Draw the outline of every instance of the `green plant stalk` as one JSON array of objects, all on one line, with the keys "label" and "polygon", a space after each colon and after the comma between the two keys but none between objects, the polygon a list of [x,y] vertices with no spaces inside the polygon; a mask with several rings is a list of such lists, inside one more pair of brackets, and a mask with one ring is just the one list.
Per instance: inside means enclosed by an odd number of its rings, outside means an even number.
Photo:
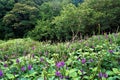
[{"label": "green plant stalk", "polygon": [[101,27],[99,23],[98,25],[98,35],[100,35],[100,33],[101,29],[100,31]]},{"label": "green plant stalk", "polygon": [[98,66],[96,72],[94,74],[92,79],[90,80],[94,80],[94,78],[97,72],[100,71],[102,59],[100,57],[99,59]]}]

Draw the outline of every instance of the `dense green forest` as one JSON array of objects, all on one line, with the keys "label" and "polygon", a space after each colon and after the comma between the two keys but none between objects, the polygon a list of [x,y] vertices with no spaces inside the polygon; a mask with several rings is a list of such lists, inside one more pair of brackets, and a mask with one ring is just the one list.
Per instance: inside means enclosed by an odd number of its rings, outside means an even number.
[{"label": "dense green forest", "polygon": [[120,0],[0,0],[0,80],[120,80]]},{"label": "dense green forest", "polygon": [[106,32],[109,33],[116,32],[120,31],[119,27],[120,23],[120,0],[0,0],[0,39],[10,39],[19,38],[30,37],[33,39],[42,41],[45,40],[60,40],[64,41],[66,40],[70,40],[74,37],[82,35],[88,35],[90,36],[94,34],[101,34]]}]

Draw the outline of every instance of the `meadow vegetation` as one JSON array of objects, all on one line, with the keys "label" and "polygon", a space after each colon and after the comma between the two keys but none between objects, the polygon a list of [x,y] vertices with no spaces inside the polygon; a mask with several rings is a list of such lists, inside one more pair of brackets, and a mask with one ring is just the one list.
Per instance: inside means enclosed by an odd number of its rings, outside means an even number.
[{"label": "meadow vegetation", "polygon": [[120,80],[120,0],[0,0],[0,80]]}]

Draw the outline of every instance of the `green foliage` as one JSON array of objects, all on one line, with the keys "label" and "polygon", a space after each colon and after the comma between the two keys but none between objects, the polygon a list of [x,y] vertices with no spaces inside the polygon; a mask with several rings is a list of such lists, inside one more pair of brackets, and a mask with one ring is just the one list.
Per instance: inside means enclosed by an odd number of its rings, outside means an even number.
[{"label": "green foliage", "polygon": [[[96,26],[97,28],[99,23],[101,26],[101,31],[107,31],[111,32],[115,31],[114,32],[116,31],[118,26],[120,25],[118,17],[120,16],[120,9],[119,11],[120,7],[120,0],[115,1],[113,0],[96,0],[98,1],[94,0],[85,0],[85,2],[79,6],[84,9],[87,8],[89,8],[94,10],[95,14],[94,13],[92,17],[92,15],[87,18],[87,19],[91,18],[95,21],[94,22],[90,21],[89,23],[88,21],[88,24],[92,22],[94,24],[89,24],[95,28],[96,30]],[[90,27],[88,25],[86,29]]]},{"label": "green foliage", "polygon": [[77,31],[81,29],[79,28],[80,26],[79,14],[77,12],[77,7],[73,6],[75,5],[70,4],[66,6],[65,6],[61,12],[61,15],[56,17],[55,18],[52,23],[55,24],[55,27],[57,31],[56,31],[58,35],[57,36],[58,39],[60,40],[64,39],[67,40],[71,39],[72,36],[76,36],[74,35],[79,32]]},{"label": "green foliage", "polygon": [[[0,3],[0,32],[1,34],[0,39],[7,39],[16,38],[20,38],[28,36],[36,40],[57,40],[61,41],[70,40],[77,37],[77,36],[84,35],[88,35],[90,36],[94,34],[92,33],[99,34],[105,32],[109,33],[116,32],[120,31],[120,19],[119,21],[120,13],[120,0],[115,0],[117,1],[111,0],[1,0]],[[48,25],[44,23],[46,22],[49,24]],[[38,31],[36,33],[36,30],[40,30]],[[45,26],[49,26],[50,27],[45,27]],[[77,3],[81,2],[80,3],[80,4]]]},{"label": "green foliage", "polygon": [[33,30],[28,33],[28,36],[34,39],[35,40],[45,40],[52,39],[54,36],[54,29],[55,28],[51,27],[51,25],[50,21],[46,20],[46,21],[39,20],[41,21],[38,21],[36,26]]},{"label": "green foliage", "polygon": [[38,13],[38,9],[37,8],[26,4],[16,3],[14,6],[14,7],[8,14],[4,16],[3,20],[4,24],[6,27],[7,28],[11,29],[11,32],[9,33],[6,32],[6,34],[11,34],[11,33],[14,35],[4,37],[6,38],[13,37],[23,37],[25,34],[26,33],[30,30],[33,29],[36,22],[37,15]]},{"label": "green foliage", "polygon": [[[116,34],[108,34],[110,35],[105,34],[104,36],[98,35],[100,36],[94,36],[85,40],[78,41],[74,42],[70,42],[54,44],[50,45],[52,44],[41,42],[37,42],[30,39],[22,39],[10,40],[6,42],[0,44],[0,53],[1,57],[0,62],[1,60],[0,66],[3,73],[2,77],[1,75],[0,78],[1,79],[28,79],[26,80],[36,79],[41,80],[46,79],[50,80],[49,79],[55,80],[53,79],[59,79],[64,78],[62,79],[77,80],[85,79],[87,80],[89,79],[94,80],[98,79],[98,80],[102,79],[103,80],[113,80],[120,79],[120,63],[119,65],[120,54],[118,50],[116,50],[118,46],[119,45],[115,42],[117,41],[119,36],[120,36],[120,33]],[[59,71],[61,76],[57,76],[59,75],[55,73],[58,71]],[[28,65],[32,65],[32,68],[30,69],[29,70]],[[64,63],[58,65],[59,62],[63,61]],[[100,73],[102,73],[103,74],[101,78],[99,74]],[[59,65],[63,65],[59,68],[56,66],[61,66]],[[20,61],[19,62],[15,60],[17,59]],[[84,62],[81,60],[85,59],[85,61]],[[20,49],[22,49],[22,52],[20,52]],[[5,64],[7,64],[7,67],[5,67]],[[24,67],[24,70],[21,69]],[[12,49],[11,51],[10,53],[10,49]],[[9,54],[12,53],[12,55]],[[6,57],[9,56],[9,58]],[[72,49],[75,48],[77,49]]]},{"label": "green foliage", "polygon": [[14,0],[0,0],[0,20],[5,14],[6,16],[6,13],[12,9],[14,5]]},{"label": "green foliage", "polygon": [[5,33],[3,33],[7,30],[4,30],[4,26],[2,20],[3,22],[3,18],[14,6],[14,0],[0,0],[0,39],[4,39]]},{"label": "green foliage", "polygon": [[59,15],[60,11],[62,7],[61,5],[61,1],[58,1],[54,0],[56,1],[51,1],[43,3],[40,7],[40,15],[42,20],[50,20],[55,16]]},{"label": "green foliage", "polygon": [[[58,39],[61,39],[65,38],[67,40],[67,39],[71,39],[73,35],[74,36],[79,35],[81,33],[85,35],[88,34],[90,35],[94,33],[95,31],[95,34],[99,34],[103,32],[115,32],[120,30],[117,30],[119,26],[119,19],[118,19],[120,11],[119,8],[120,10],[119,2],[120,4],[119,0],[117,1],[111,0],[107,1],[109,0],[97,0],[99,1],[91,0],[85,0],[84,2],[77,7],[76,7],[72,4],[67,4],[69,5],[65,6],[61,12],[60,16],[55,17],[54,21],[53,19],[53,24],[55,24],[55,28],[56,27],[59,34],[65,34],[64,36],[62,35],[57,35],[57,37],[61,37]],[[67,38],[64,37],[69,37]],[[112,8],[113,7],[115,8]]]},{"label": "green foliage", "polygon": [[59,15],[62,8],[64,6],[70,2],[66,0],[67,1],[61,0],[57,1],[59,0],[51,0],[53,1],[49,1],[44,3],[39,7],[40,11],[40,18],[42,19],[38,20],[37,24],[33,30],[29,31],[28,35],[27,36],[32,38],[32,39],[44,41],[42,40],[61,40],[57,38],[57,36],[60,37],[57,35],[61,35],[62,34],[58,33],[57,28],[55,28],[54,24],[52,22],[53,18]]}]

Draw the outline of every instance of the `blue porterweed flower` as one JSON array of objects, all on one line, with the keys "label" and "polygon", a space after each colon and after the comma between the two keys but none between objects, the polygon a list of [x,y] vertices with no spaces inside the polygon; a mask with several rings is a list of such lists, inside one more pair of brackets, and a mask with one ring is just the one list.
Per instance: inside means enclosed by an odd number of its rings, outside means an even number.
[{"label": "blue porterweed flower", "polygon": [[19,63],[20,62],[19,59],[16,59],[16,63]]},{"label": "blue porterweed flower", "polygon": [[28,70],[31,70],[32,69],[32,65],[28,65]]},{"label": "blue porterweed flower", "polygon": [[0,71],[0,77],[4,76],[3,75],[3,73],[1,69]]},{"label": "blue porterweed flower", "polygon": [[81,60],[82,64],[85,64],[86,63],[86,59],[84,58]]},{"label": "blue porterweed flower", "polygon": [[22,67],[21,70],[24,71],[25,71],[25,67]]},{"label": "blue porterweed flower", "polygon": [[64,61],[61,61],[59,62],[55,65],[59,68],[64,66],[65,65]]}]

